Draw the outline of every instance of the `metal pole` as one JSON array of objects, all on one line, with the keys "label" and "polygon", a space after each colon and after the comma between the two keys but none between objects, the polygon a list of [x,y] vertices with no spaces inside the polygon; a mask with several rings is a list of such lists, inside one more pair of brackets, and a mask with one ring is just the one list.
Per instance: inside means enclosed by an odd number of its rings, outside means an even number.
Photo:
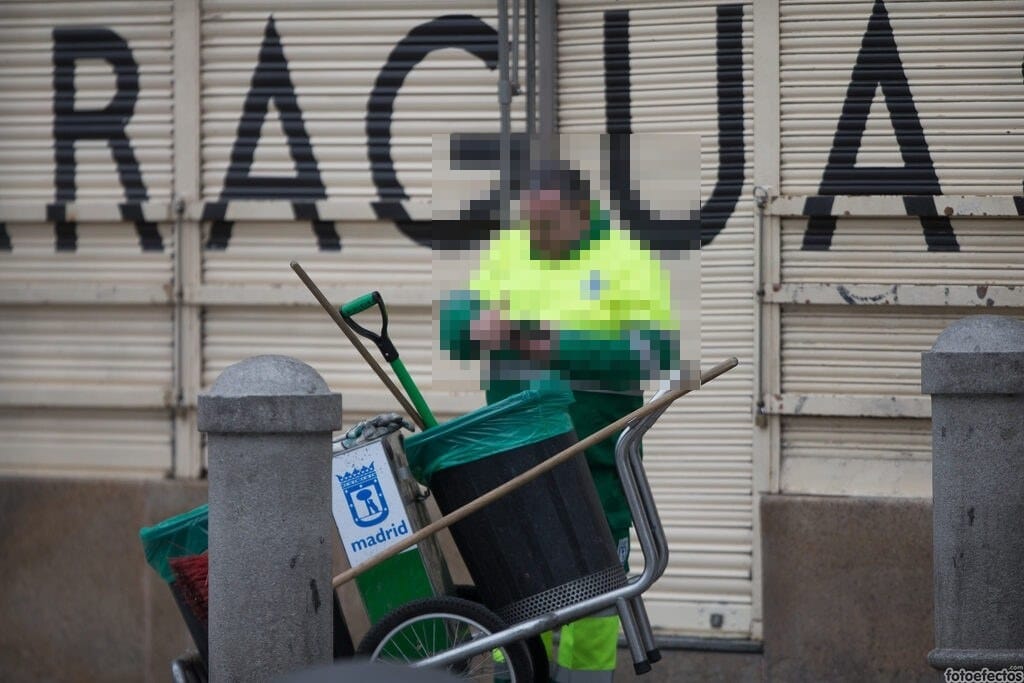
[{"label": "metal pole", "polygon": [[526,18],[526,131],[529,139],[536,133],[536,14],[535,0],[526,0],[525,6]]},{"label": "metal pole", "polygon": [[499,156],[500,161],[499,168],[500,226],[502,230],[508,229],[510,225],[511,175],[511,86],[509,76],[509,25],[507,0],[497,0],[498,18],[498,47],[499,77],[498,90],[500,113]]},{"label": "metal pole", "polygon": [[764,310],[765,306],[765,295],[763,269],[764,259],[761,250],[765,240],[764,234],[767,217],[767,206],[769,199],[768,188],[757,184],[754,189],[754,196],[756,211],[756,221],[754,235],[755,281],[754,281],[756,301],[755,308],[754,343],[754,352],[758,361],[754,366],[753,409],[753,421],[758,428],[768,427],[768,418],[764,398],[764,364],[761,360]]},{"label": "metal pole", "polygon": [[557,47],[556,43],[557,27],[557,0],[540,0],[537,9],[537,24],[539,28],[537,36],[538,80],[538,108],[537,113],[540,141],[545,153],[557,156],[557,152],[554,148],[558,124],[557,117]]},{"label": "metal pole", "polygon": [[510,69],[511,93],[513,97],[520,94],[522,85],[520,78],[520,66],[519,62],[520,44],[520,0],[512,0],[510,48]]}]

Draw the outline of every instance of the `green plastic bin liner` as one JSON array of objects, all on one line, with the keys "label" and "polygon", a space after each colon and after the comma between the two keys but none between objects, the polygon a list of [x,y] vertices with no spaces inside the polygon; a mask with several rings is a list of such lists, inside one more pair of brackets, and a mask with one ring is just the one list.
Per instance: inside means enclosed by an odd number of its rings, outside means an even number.
[{"label": "green plastic bin liner", "polygon": [[169,584],[174,582],[175,578],[169,563],[169,559],[181,556],[200,555],[208,550],[208,504],[204,504],[192,510],[167,519],[153,526],[142,528],[139,533],[147,562]]},{"label": "green plastic bin liner", "polygon": [[440,425],[412,435],[404,439],[404,448],[414,476],[426,486],[435,473],[441,470],[473,462],[501,452],[509,451],[572,431],[573,425],[566,408],[574,400],[571,391],[555,389],[539,389],[524,391]]}]

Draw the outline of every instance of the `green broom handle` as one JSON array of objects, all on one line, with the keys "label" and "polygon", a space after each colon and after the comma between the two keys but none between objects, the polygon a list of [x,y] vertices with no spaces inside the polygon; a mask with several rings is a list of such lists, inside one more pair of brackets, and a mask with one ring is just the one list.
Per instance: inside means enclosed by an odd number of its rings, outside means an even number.
[{"label": "green broom handle", "polygon": [[438,422],[426,402],[422,394],[413,380],[401,359],[396,357],[391,364],[394,371],[401,384],[406,391],[415,407],[424,421],[425,429],[437,426]]}]

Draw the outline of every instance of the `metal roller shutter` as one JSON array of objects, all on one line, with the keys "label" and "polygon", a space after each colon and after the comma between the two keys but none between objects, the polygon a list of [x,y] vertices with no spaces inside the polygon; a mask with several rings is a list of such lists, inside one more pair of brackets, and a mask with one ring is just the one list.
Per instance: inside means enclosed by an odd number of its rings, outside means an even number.
[{"label": "metal roller shutter", "polygon": [[431,272],[430,253],[401,234],[392,224],[370,221],[341,223],[344,234],[343,253],[317,251],[310,241],[307,224],[236,222],[236,234],[228,251],[207,251],[205,295],[209,304],[204,324],[204,385],[209,385],[226,365],[256,353],[281,353],[298,356],[315,366],[333,387],[345,395],[345,421],[348,425],[371,415],[396,410],[398,405],[321,308],[308,306],[311,297],[303,287],[296,288],[296,277],[287,264],[290,257],[299,260],[332,301],[343,302],[375,289],[382,292],[390,313],[389,331],[412,375],[437,414],[452,416],[482,404],[480,396],[455,400],[446,393],[431,391],[432,320],[429,304]]},{"label": "metal roller shutter", "polygon": [[[5,223],[13,247],[9,253],[0,252],[0,288],[5,302],[31,303],[34,298],[45,298],[40,292],[48,288],[58,293],[62,285],[102,290],[111,298],[118,291],[126,295],[130,292],[135,299],[157,302],[167,301],[166,286],[172,279],[173,227],[162,223],[157,228],[166,249],[162,252],[142,252],[133,225],[109,220],[77,224],[77,245],[73,254],[56,250],[53,224],[18,222]],[[80,289],[78,299],[83,303],[100,298]]]},{"label": "metal roller shutter", "polygon": [[[279,38],[328,198],[376,198],[368,169],[366,127],[368,100],[380,72],[395,46],[417,26],[446,17],[448,31],[467,34],[466,45],[479,43],[473,28],[479,21],[494,27],[494,3],[475,1],[448,2],[296,2],[208,0],[202,4],[203,196],[214,200],[220,196],[239,121],[262,43],[272,26]],[[452,131],[494,131],[497,127],[496,73],[463,49],[444,49],[431,52],[405,79],[395,105],[392,127],[392,152],[400,180],[409,196],[424,198],[430,193],[431,135]],[[269,112],[252,165],[252,175],[292,176],[296,170],[275,111]],[[385,77],[385,92],[395,85]]]},{"label": "metal roller shutter", "polygon": [[[101,55],[122,54],[116,41],[118,37],[126,43],[139,77],[134,112],[125,128],[151,199],[168,200],[171,193],[171,3],[106,0],[95,2],[3,2],[0,30],[0,92],[6,93],[0,105],[0,202],[47,204],[55,199],[54,151],[55,65],[58,54],[77,57],[72,82],[60,79],[60,86],[74,93],[73,106],[75,111],[104,109],[118,90],[113,66]],[[107,141],[82,139],[75,142],[77,200],[125,201]],[[128,95],[137,89],[129,81],[121,84],[121,94]],[[58,41],[54,30],[77,30]],[[122,63],[118,68],[128,72],[132,68]],[[103,33],[108,28],[114,36]]]},{"label": "metal roller shutter", "polygon": [[[1020,142],[1021,80],[1019,51],[1024,31],[1024,10],[1016,0],[885,0],[884,5],[913,100],[944,194],[1018,194],[1021,188],[1024,148]],[[856,59],[875,6],[872,0],[780,1],[780,45],[782,140],[782,194],[817,194]],[[902,161],[881,91],[875,93],[857,159],[860,166],[900,166]],[[880,58],[888,58],[881,43],[870,46]],[[894,91],[889,97],[907,104],[905,96]]]},{"label": "metal roller shutter", "polygon": [[927,402],[920,392],[920,352],[929,348],[941,331],[950,323],[973,312],[964,308],[946,308],[935,311],[921,308],[905,307],[896,315],[880,309],[857,310],[850,307],[808,306],[784,307],[782,323],[782,388],[784,393],[829,394],[855,394],[915,397]]},{"label": "metal roller shutter", "polygon": [[[332,388],[343,393],[345,423],[350,426],[359,420],[382,412],[401,411],[399,406],[322,310],[300,307],[239,306],[213,308],[206,318],[204,344],[205,361],[203,383],[208,386],[226,366],[248,356],[267,353],[292,355],[314,365]],[[389,306],[390,321],[389,331],[407,367],[422,390],[438,418],[452,417],[482,405],[482,397],[475,394],[461,397],[430,391],[431,335],[432,322],[429,315],[422,315],[423,307]]]},{"label": "metal roller shutter", "polygon": [[[161,477],[167,473],[171,460],[171,423],[168,411],[171,386],[171,313],[167,307],[144,305],[58,305],[36,304],[0,307],[0,431],[0,472],[11,474],[40,474]],[[137,449],[131,443],[137,436]]]},{"label": "metal roller shutter", "polygon": [[[243,108],[271,16],[287,62],[302,119],[325,190],[315,208],[337,233],[341,249],[319,244],[309,221],[295,221],[286,191],[274,202],[249,203],[228,197],[225,218],[232,221],[230,241],[226,248],[204,250],[200,302],[204,305],[203,384],[207,387],[227,364],[258,352],[286,353],[304,359],[323,373],[334,390],[344,393],[346,425],[381,412],[398,409],[394,400],[288,268],[289,259],[299,260],[332,301],[342,302],[377,288],[389,306],[391,332],[402,357],[439,419],[458,415],[484,403],[479,391],[455,396],[431,390],[432,323],[431,252],[398,230],[393,222],[378,220],[370,204],[378,198],[368,157],[367,114],[377,83],[377,96],[395,96],[397,70],[409,65],[409,53],[392,53],[415,29],[429,24],[477,49],[495,24],[495,6],[489,2],[438,3],[224,2],[216,0],[202,3],[202,192],[208,204],[225,198],[224,186]],[[401,204],[412,217],[429,218],[432,135],[450,132],[497,131],[496,72],[463,48],[432,51],[405,77],[395,99],[389,137],[395,175],[407,197]],[[274,99],[261,128],[249,175],[293,177],[297,170]],[[515,99],[513,125],[521,125],[523,101]],[[204,224],[204,244],[217,226]],[[251,133],[242,146],[256,144]],[[379,137],[371,145],[379,152]]]},{"label": "metal roller shutter", "polygon": [[341,228],[343,244],[341,252],[320,251],[316,247],[308,223],[243,221],[236,223],[230,247],[224,251],[207,250],[204,254],[204,282],[211,288],[259,288],[301,286],[287,263],[289,258],[298,258],[322,286],[339,289],[342,297],[352,298],[370,289],[386,285],[391,295],[385,300],[406,303],[423,303],[423,285],[431,280],[431,262],[429,250],[411,241],[389,222],[366,220],[345,222]]},{"label": "metal roller shutter", "polygon": [[854,310],[851,306],[784,306],[782,316],[782,398],[800,397],[781,407],[788,415],[781,420],[783,458],[779,484],[786,491],[797,493],[828,493],[842,495],[930,496],[930,422],[926,419],[930,413],[929,398],[920,394],[920,352],[929,348],[943,327],[972,311],[964,308],[932,309],[907,307],[895,315],[887,310]]},{"label": "metal roller shutter", "polygon": [[[1018,2],[899,1],[805,2],[782,0],[780,7],[781,196],[769,209],[781,225],[780,280],[769,299],[781,306],[780,393],[769,402],[781,415],[781,490],[799,493],[904,496],[930,496],[930,403],[920,392],[920,355],[947,324],[968,314],[1024,315],[1024,297],[1017,291],[1024,280],[1024,238],[1019,219],[1024,146],[1019,46],[1024,38],[1024,10]],[[815,220],[831,226],[827,241],[810,239]],[[937,225],[955,244],[935,244]],[[824,202],[812,195],[842,195]]]},{"label": "metal roller shutter", "polygon": [[2,309],[3,373],[4,396],[16,403],[26,399],[32,405],[139,407],[162,407],[167,401],[167,380],[170,375],[170,312],[156,307],[132,306],[95,306],[88,308],[66,306],[6,307]]},{"label": "metal roller shutter", "polygon": [[[172,182],[172,2],[4,2],[0,8],[0,90],[0,240],[0,362],[0,473],[15,474],[163,477],[172,466],[172,309],[170,305],[175,234],[168,220]],[[110,134],[110,139],[94,139],[97,127]]]},{"label": "metal roller shutter", "polygon": [[0,408],[0,431],[3,435],[3,443],[0,447],[0,470],[4,475],[21,475],[75,477],[161,478],[169,469],[172,436],[171,422],[165,414],[146,410],[112,410],[81,408],[56,409],[52,408]]},{"label": "metal roller shutter", "polygon": [[784,455],[780,477],[783,489],[791,493],[867,496],[929,497],[931,493],[931,434],[930,421],[924,419],[874,418],[782,417],[782,446]]},{"label": "metal roller shutter", "polygon": [[931,252],[926,250],[919,221],[902,217],[885,218],[839,218],[831,248],[827,251],[809,251],[801,248],[808,220],[785,218],[782,222],[782,272],[785,283],[798,284],[822,282],[860,284],[868,283],[950,285],[971,286],[980,285],[1016,285],[1024,282],[1024,243],[1021,239],[1020,219],[972,218],[952,221],[961,250],[957,252]]},{"label": "metal roller shutter", "polygon": [[[606,132],[605,53],[605,11],[613,10],[621,28],[622,14],[628,11],[628,53],[632,133],[667,132],[701,135],[703,214],[705,227],[727,221],[701,253],[701,356],[708,363],[735,354],[742,365],[704,390],[684,398],[666,414],[645,440],[645,456],[673,554],[665,575],[646,596],[653,623],[661,629],[705,635],[751,635],[754,616],[752,592],[753,488],[751,398],[751,363],[753,356],[753,225],[749,190],[750,158],[741,151],[751,147],[752,19],[750,4],[647,2],[598,2],[594,0],[562,0],[558,16],[558,73],[559,125],[562,132]],[[706,203],[721,177],[739,199],[732,207]],[[719,149],[728,149],[727,168],[719,168]],[[622,91],[609,93],[621,113]],[[610,58],[622,65],[625,55],[612,52]],[[624,50],[622,44],[609,46],[610,50]],[[732,137],[720,140],[719,130]]]}]

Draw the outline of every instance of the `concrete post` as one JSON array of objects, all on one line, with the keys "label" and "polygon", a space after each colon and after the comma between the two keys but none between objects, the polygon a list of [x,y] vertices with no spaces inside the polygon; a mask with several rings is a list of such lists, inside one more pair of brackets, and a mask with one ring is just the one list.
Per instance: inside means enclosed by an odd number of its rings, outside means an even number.
[{"label": "concrete post", "polygon": [[198,398],[198,428],[208,434],[210,568],[209,573],[209,669],[212,682],[268,680],[280,674],[332,660],[331,513],[331,431],[341,427],[341,395],[331,393],[318,373],[303,362],[284,356],[253,356],[224,370],[208,393]]},{"label": "concrete post", "polygon": [[1024,664],[1024,431],[1024,322],[1003,316],[969,316],[950,325],[939,335],[931,351],[922,353],[922,391],[932,396],[935,649],[927,657],[933,668],[995,669]]}]

